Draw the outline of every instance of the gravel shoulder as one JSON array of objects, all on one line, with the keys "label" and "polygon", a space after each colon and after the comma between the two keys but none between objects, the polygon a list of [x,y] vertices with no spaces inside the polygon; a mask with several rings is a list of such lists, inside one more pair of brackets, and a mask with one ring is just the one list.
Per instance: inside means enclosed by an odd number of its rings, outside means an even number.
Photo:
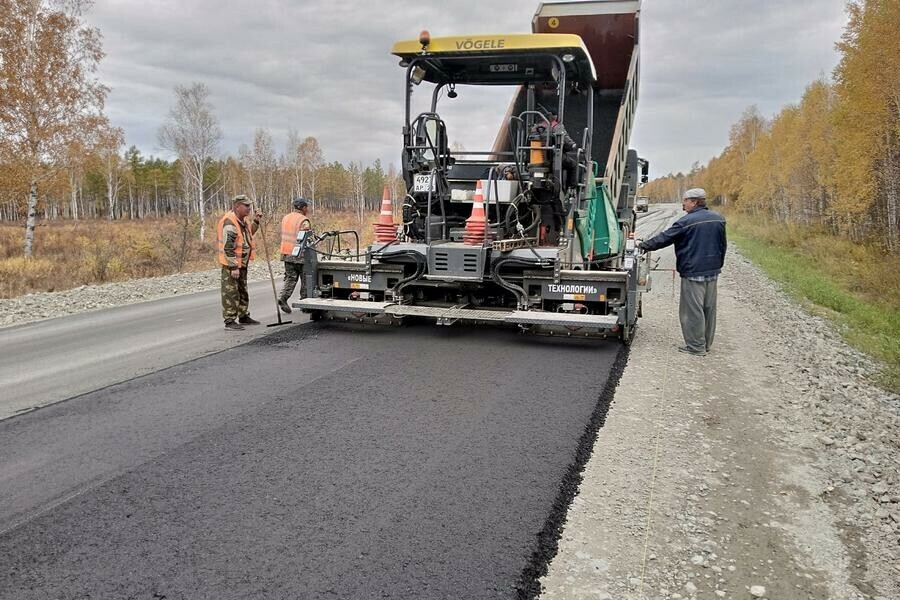
[{"label": "gravel shoulder", "polygon": [[[900,599],[900,398],[869,383],[878,365],[845,344],[824,320],[806,313],[738,252],[731,250],[719,286],[719,315],[716,345],[707,357],[694,357],[676,352],[680,340],[677,279],[662,270],[654,275],[654,291],[644,296],[644,315],[616,396],[583,475],[580,491],[569,510],[558,552],[542,582],[542,598],[641,599],[647,598]],[[661,253],[660,267],[673,267],[671,248]]]}]

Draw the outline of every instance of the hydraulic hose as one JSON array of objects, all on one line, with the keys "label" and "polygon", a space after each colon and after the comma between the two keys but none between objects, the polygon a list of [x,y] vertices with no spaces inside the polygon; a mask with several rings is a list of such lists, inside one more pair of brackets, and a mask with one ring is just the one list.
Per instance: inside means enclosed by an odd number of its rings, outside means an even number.
[{"label": "hydraulic hose", "polygon": [[514,212],[515,214],[515,220],[518,224],[519,220],[518,215],[519,213],[517,199],[508,205],[504,219],[504,225],[507,232],[511,231],[514,229],[511,221]]},{"label": "hydraulic hose", "polygon": [[383,262],[390,262],[392,258],[403,256],[412,256],[416,262],[416,269],[413,274],[402,279],[395,284],[393,288],[395,295],[401,291],[402,287],[411,282],[420,278],[424,272],[426,267],[425,259],[417,252],[410,250],[402,250],[382,255],[380,258]]},{"label": "hydraulic hose", "polygon": [[[410,207],[409,213],[412,213],[418,210],[416,209],[414,197],[409,194],[407,194],[404,199],[404,202],[401,209],[403,222],[402,223],[403,226],[407,226],[413,223],[415,219],[406,220],[406,212],[408,211],[403,211],[407,206]],[[411,200],[411,203],[407,202]]]},{"label": "hydraulic hose", "polygon": [[524,288],[506,280],[500,275],[500,269],[507,265],[516,264],[523,266],[541,266],[544,264],[540,261],[532,261],[514,257],[503,258],[494,263],[491,272],[491,277],[494,282],[500,286],[516,295],[519,301],[519,305],[523,307],[527,306],[527,293]]},{"label": "hydraulic hose", "polygon": [[519,135],[520,129],[515,129],[520,126],[523,130],[526,122],[518,116],[511,116],[508,121],[507,130],[508,138],[513,155],[516,175],[521,190],[525,188],[522,172],[525,171],[524,165],[520,165],[518,150],[519,142]]},{"label": "hydraulic hose", "polygon": [[[515,216],[515,223],[520,223],[522,212],[520,212],[519,207],[525,199],[525,194],[521,192],[508,207],[504,219],[504,225],[507,232],[515,231],[512,221]],[[527,227],[523,227],[524,231],[526,235],[535,230],[539,224],[539,219],[535,212],[534,207],[527,207],[531,217]]]}]

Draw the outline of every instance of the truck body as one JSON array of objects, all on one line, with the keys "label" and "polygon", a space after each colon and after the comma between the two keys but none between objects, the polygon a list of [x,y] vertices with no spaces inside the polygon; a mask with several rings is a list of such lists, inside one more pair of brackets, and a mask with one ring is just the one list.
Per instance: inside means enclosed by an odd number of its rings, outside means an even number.
[{"label": "truck body", "polygon": [[[419,39],[398,42],[392,49],[404,69],[405,115],[403,133],[402,170],[406,193],[402,201],[402,220],[392,234],[390,224],[379,229],[379,241],[349,260],[320,249],[327,235],[305,241],[305,275],[310,296],[293,304],[317,317],[392,323],[410,317],[426,317],[445,325],[460,321],[507,323],[528,331],[584,336],[616,336],[630,342],[640,309],[640,296],[648,282],[647,261],[634,246],[634,198],[640,177],[646,178],[646,165],[629,146],[638,95],[640,0],[542,3],[532,19],[532,34],[506,34],[433,38],[423,31]],[[514,94],[491,149],[454,152],[440,109],[444,102],[464,102],[468,86],[509,86]],[[428,110],[415,114],[412,94],[424,94]]]},{"label": "truck body", "polygon": [[635,204],[635,212],[648,212],[649,208],[649,198],[645,196],[640,196],[642,197],[637,197]]}]

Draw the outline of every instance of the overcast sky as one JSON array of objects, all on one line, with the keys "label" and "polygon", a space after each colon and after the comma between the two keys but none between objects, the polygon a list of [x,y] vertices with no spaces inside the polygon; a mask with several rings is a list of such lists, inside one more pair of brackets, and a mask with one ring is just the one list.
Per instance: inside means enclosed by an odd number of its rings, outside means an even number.
[{"label": "overcast sky", "polygon": [[[398,163],[403,110],[403,72],[389,51],[394,41],[418,37],[419,29],[428,28],[433,36],[490,33],[528,32],[537,0],[380,1],[332,0],[225,2],[218,0],[97,0],[87,19],[102,31],[106,53],[99,76],[111,88],[106,109],[114,125],[124,128],[128,145],[136,145],[146,154],[166,155],[158,148],[157,131],[172,104],[174,84],[206,83],[224,134],[222,154],[235,154],[240,144],[249,144],[257,127],[267,128],[282,152],[289,128],[318,138],[327,160]],[[726,145],[729,126],[753,103],[767,116],[798,100],[809,82],[833,69],[839,59],[834,47],[846,21],[843,0],[644,0],[641,15],[641,94],[632,146],[651,161],[652,176],[690,168],[695,161],[706,162]],[[461,96],[457,107],[478,105],[464,120],[448,121],[449,137],[473,150],[489,147],[506,107],[508,93]]]}]

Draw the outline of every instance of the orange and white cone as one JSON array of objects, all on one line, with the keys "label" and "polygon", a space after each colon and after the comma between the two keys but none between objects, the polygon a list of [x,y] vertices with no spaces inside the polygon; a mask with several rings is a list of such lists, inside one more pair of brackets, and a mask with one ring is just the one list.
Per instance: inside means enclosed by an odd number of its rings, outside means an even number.
[{"label": "orange and white cone", "polygon": [[475,193],[473,197],[473,204],[471,216],[466,221],[465,230],[463,240],[466,245],[480,245],[489,239],[490,235],[487,226],[484,201],[480,179],[477,183]]},{"label": "orange and white cone", "polygon": [[379,217],[377,221],[374,225],[376,242],[390,242],[396,240],[397,230],[397,226],[393,220],[393,212],[391,192],[388,185],[384,185],[383,198]]}]

